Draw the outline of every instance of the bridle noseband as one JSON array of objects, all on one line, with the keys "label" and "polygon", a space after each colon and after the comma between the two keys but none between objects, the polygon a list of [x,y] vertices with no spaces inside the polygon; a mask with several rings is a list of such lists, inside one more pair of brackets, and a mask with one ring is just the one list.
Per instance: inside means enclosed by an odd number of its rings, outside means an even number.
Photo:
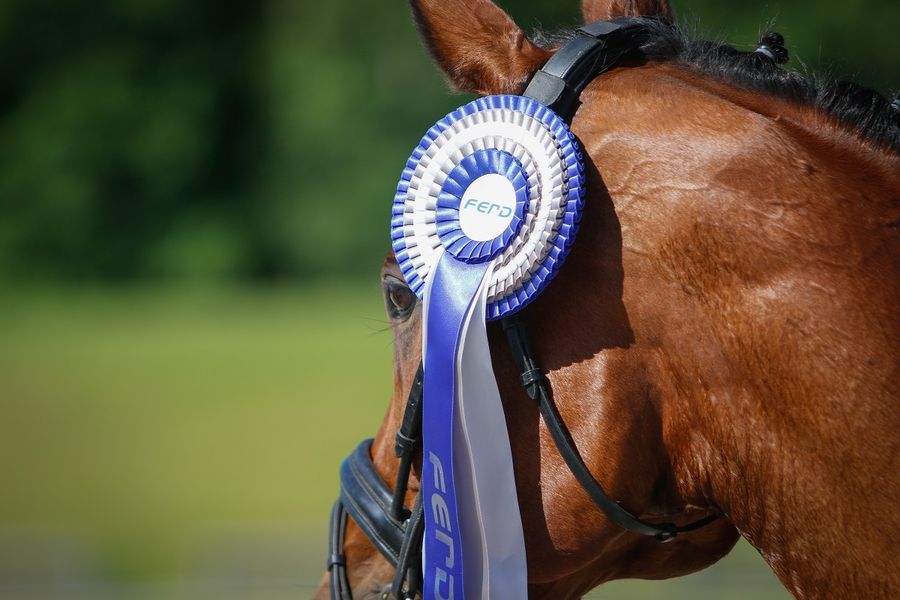
[{"label": "bridle noseband", "polygon": [[[342,464],[340,469],[341,491],[331,515],[328,564],[332,600],[352,600],[343,551],[347,517],[351,518],[396,571],[393,582],[383,592],[382,597],[412,600],[421,589],[422,545],[424,522],[421,493],[411,510],[404,506],[414,457],[421,445],[423,368],[420,364],[409,393],[402,423],[395,437],[395,452],[400,462],[393,492],[377,473],[371,457],[371,439],[363,441]],[[610,21],[599,21],[580,28],[573,39],[560,49],[532,79],[523,95],[533,98],[570,122],[577,107],[580,93],[597,76],[631,58],[643,59],[640,49],[651,27],[660,27],[660,21],[649,18],[622,18]],[[718,519],[720,515],[713,514],[684,526],[677,526],[671,523],[654,524],[642,520],[625,509],[609,496],[587,468],[553,402],[547,382],[530,348],[525,324],[517,315],[502,320],[512,354],[528,396],[537,403],[543,419],[561,455],[579,483],[610,520],[626,530],[667,542],[682,533],[693,531]]]}]

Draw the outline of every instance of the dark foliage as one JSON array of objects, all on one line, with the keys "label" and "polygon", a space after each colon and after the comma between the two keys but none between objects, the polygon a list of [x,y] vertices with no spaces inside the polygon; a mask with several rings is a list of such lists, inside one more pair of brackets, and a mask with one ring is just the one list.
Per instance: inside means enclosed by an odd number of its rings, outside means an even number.
[{"label": "dark foliage", "polygon": [[[29,282],[198,282],[312,281],[318,278],[373,278],[386,248],[390,201],[397,176],[414,143],[434,120],[467,100],[451,94],[421,48],[405,1],[365,0],[326,2],[276,0],[226,5],[212,0],[99,0],[95,1],[7,0],[0,2],[0,253],[0,289]],[[712,31],[729,31],[736,40],[763,15],[778,13],[781,30],[789,34],[792,53],[886,87],[900,70],[900,41],[891,26],[900,19],[900,5],[869,0],[850,5],[833,0],[793,0],[774,5],[758,0],[737,4],[700,0],[674,1],[682,22],[693,12]],[[852,85],[812,82],[777,67],[765,54],[731,51],[672,32],[655,38],[656,55],[702,68],[740,84],[817,103],[872,139],[885,139],[896,148],[896,118],[885,115],[883,97]],[[577,1],[505,0],[500,3],[523,26],[552,28],[581,21]],[[781,54],[775,37],[766,42],[776,59]]]}]

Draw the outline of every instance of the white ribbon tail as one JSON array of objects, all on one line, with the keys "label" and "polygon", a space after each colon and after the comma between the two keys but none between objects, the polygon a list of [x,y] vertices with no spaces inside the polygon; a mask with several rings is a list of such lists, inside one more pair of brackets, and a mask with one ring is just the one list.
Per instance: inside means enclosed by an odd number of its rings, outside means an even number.
[{"label": "white ribbon tail", "polygon": [[[494,268],[490,265],[466,317],[458,356],[456,377],[458,394],[454,444],[460,518],[467,560],[466,599],[501,600],[522,600],[527,597],[527,571],[525,545],[518,502],[510,444],[502,403],[493,371],[485,321],[488,285]],[[476,562],[481,562],[481,572],[477,573]]]}]

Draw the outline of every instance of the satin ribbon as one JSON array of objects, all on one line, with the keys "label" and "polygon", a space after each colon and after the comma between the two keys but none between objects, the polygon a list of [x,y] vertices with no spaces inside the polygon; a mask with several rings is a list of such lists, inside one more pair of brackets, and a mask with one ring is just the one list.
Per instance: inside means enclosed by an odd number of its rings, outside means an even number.
[{"label": "satin ribbon", "polygon": [[423,465],[422,488],[425,506],[424,571],[424,600],[521,600],[527,597],[527,574],[525,548],[505,418],[492,367],[485,321],[488,285],[496,263],[467,264],[444,252],[425,291],[423,346],[425,357],[423,424]]}]

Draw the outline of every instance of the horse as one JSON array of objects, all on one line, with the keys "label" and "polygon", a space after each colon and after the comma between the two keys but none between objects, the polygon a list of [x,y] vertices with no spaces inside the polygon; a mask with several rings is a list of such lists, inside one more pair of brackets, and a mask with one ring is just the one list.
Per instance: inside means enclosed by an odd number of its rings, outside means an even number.
[{"label": "horse", "polygon": [[[604,582],[624,578],[667,579],[704,569],[728,553],[741,535],[752,544],[795,598],[900,598],[900,510],[900,390],[898,373],[900,273],[898,258],[900,209],[900,106],[875,92],[847,82],[811,82],[758,53],[690,39],[677,28],[669,0],[583,0],[584,21],[649,16],[669,25],[644,44],[644,60],[609,71],[587,85],[571,126],[585,153],[588,196],[578,239],[558,277],[525,312],[534,347],[562,419],[592,475],[618,503],[646,521],[684,524],[714,514],[723,518],[665,544],[621,529],[593,504],[559,454],[536,407],[522,390],[518,372],[496,323],[489,330],[490,349],[508,426],[527,552],[529,598],[578,598]],[[478,94],[517,94],[562,43],[551,35],[533,41],[491,0],[410,0],[412,13],[429,53],[455,88]],[[380,272],[393,338],[393,396],[370,451],[376,471],[391,486],[399,468],[393,442],[421,356],[422,307],[406,284],[391,253]],[[384,598],[394,570],[351,519],[344,534],[344,557],[354,598]],[[422,459],[418,456],[405,500],[411,506],[417,492]],[[329,598],[327,573],[314,598]]]}]

